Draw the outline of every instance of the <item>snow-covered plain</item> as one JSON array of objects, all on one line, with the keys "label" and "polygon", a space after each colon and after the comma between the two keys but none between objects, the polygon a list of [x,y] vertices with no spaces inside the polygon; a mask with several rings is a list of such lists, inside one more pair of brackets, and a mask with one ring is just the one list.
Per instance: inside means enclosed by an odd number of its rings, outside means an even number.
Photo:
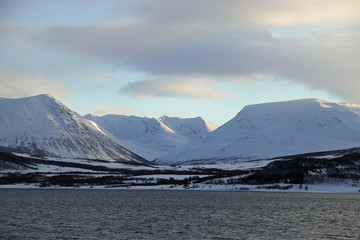
[{"label": "snow-covered plain", "polygon": [[[199,169],[207,169],[211,170],[215,168],[226,170],[257,170],[276,160],[268,160],[241,162],[229,164],[207,165],[161,166],[152,167],[140,166],[133,166],[121,163],[101,161],[103,162],[97,162],[81,159],[69,159],[49,158],[46,160],[66,162],[67,161],[80,164],[84,164],[96,166],[103,166],[114,169],[140,170],[144,171],[142,175],[135,175],[104,171],[95,171],[81,168],[61,167],[53,165],[46,165],[40,164],[36,165],[37,169],[29,169],[20,171],[22,174],[33,173],[38,173],[48,177],[71,174],[76,174],[77,176],[96,177],[112,176],[117,177],[122,176],[128,178],[123,184],[99,185],[76,185],[73,187],[62,187],[55,185],[54,186],[40,187],[40,183],[26,184],[22,184],[0,185],[0,188],[26,188],[87,189],[117,189],[140,190],[181,190],[220,191],[256,191],[279,192],[297,192],[320,193],[360,193],[360,183],[349,180],[331,180],[327,183],[309,184],[304,184],[300,186],[299,184],[293,184],[291,188],[285,190],[274,188],[274,185],[287,188],[290,184],[279,183],[279,184],[250,185],[246,184],[229,184],[228,181],[232,178],[244,177],[249,175],[248,173],[229,177],[222,177],[204,181],[199,184],[195,181],[187,185],[179,184],[160,184],[156,182],[160,179],[168,179],[183,180],[187,178],[204,178],[211,177],[211,174],[198,174]],[[19,171],[1,170],[0,177],[6,175],[10,172],[19,173]],[[165,174],[150,174],[154,170],[163,170]],[[194,174],[185,174],[181,171],[194,171]],[[139,183],[153,183],[156,185],[142,185]],[[315,173],[309,172],[309,174],[319,174],[319,172]],[[165,171],[176,172],[171,174]],[[179,170],[179,174],[175,173]]]},{"label": "snow-covered plain", "polygon": [[[95,161],[87,159],[55,158],[57,157],[45,157],[44,160],[49,160],[53,162],[64,162],[106,167],[110,169],[118,169],[141,170],[152,170],[156,169],[161,170],[183,171],[195,169],[213,169],[213,168],[225,170],[241,170],[258,169],[267,165],[272,162],[277,159],[250,161],[240,162],[236,163],[210,164],[200,165],[202,164],[192,165],[181,165],[176,166],[162,165],[145,166],[141,165],[131,165],[118,162],[100,161]],[[68,167],[61,167],[54,165],[37,164],[36,167],[38,169],[27,169],[20,171],[25,173],[30,172],[68,172],[72,171],[87,172],[93,172],[93,170],[84,169],[79,167],[80,168]],[[24,157],[28,158],[32,158],[32,156],[28,154],[18,153],[12,153],[15,155]],[[9,172],[17,172],[17,170],[0,169],[0,173]]]},{"label": "snow-covered plain", "polygon": [[[40,187],[43,189],[99,189],[116,190],[120,189],[133,190],[170,190],[203,191],[235,191],[270,192],[288,192],[311,193],[330,193],[353,194],[360,194],[360,188],[356,186],[352,186],[351,184],[311,184],[303,185],[302,188],[299,188],[300,185],[294,185],[292,189],[287,190],[271,189],[257,188],[259,187],[272,186],[270,185],[243,185],[239,184],[233,185],[215,185],[201,184],[197,184],[186,188],[180,185],[175,186],[173,185],[166,185],[144,186],[119,187],[99,186],[88,186],[66,187],[52,186],[54,187]],[[12,184],[10,185],[0,185],[0,188],[29,188],[33,189],[36,188],[40,188],[38,185],[28,184]],[[307,185],[308,190],[304,189]]]},{"label": "snow-covered plain", "polygon": [[[61,167],[53,165],[47,165],[39,164],[35,166],[39,169],[29,169],[20,171],[22,174],[33,173],[38,173],[48,177],[64,175],[68,174],[73,175],[98,178],[111,176],[118,177],[125,177],[130,180],[125,180],[123,184],[97,185],[74,185],[74,187],[62,187],[55,185],[45,187],[38,183],[24,184],[0,185],[0,188],[43,188],[86,189],[117,189],[140,190],[192,190],[207,191],[256,191],[279,192],[297,192],[320,193],[360,193],[360,183],[352,180],[334,179],[326,183],[308,184],[299,185],[294,183],[290,189],[288,184],[281,183],[277,184],[266,184],[262,185],[250,184],[231,184],[228,180],[244,177],[249,175],[249,173],[227,177],[211,178],[212,174],[199,174],[199,169],[208,169],[212,171],[214,168],[226,170],[258,170],[275,161],[283,160],[285,159],[278,159],[242,162],[229,164],[207,165],[161,166],[148,167],[144,166],[133,166],[121,163],[101,161],[92,161],[81,159],[69,159],[49,158],[46,160],[84,164],[96,166],[103,166],[114,169],[140,170],[144,171],[142,175],[135,175],[104,171],[95,171],[81,168]],[[206,179],[210,179],[201,182],[193,181],[186,185],[180,184],[166,184],[156,183],[160,179],[168,179],[183,180],[187,178],[201,178]],[[19,173],[18,171],[1,170],[0,177],[6,175],[10,172]],[[152,174],[152,170],[163,170],[164,174],[158,173]],[[310,175],[315,174],[324,174],[318,171],[313,173],[309,172]],[[188,173],[184,174],[184,171],[194,171],[194,174]],[[273,186],[288,188],[287,190],[279,189]],[[171,174],[165,171],[173,171]],[[27,155],[21,154],[20,155],[28,157]],[[148,185],[153,182],[154,185]],[[175,173],[179,170],[179,174]],[[144,185],[140,183],[148,183]]]},{"label": "snow-covered plain", "polygon": [[[231,185],[215,185],[201,184],[197,184],[186,189],[182,186],[163,185],[153,186],[136,186],[129,188],[136,190],[186,190],[209,191],[245,191],[268,192],[292,192],[315,193],[335,193],[360,194],[359,187],[353,186],[349,184],[313,184],[303,185],[301,189],[298,187],[301,185],[294,185],[292,189],[287,190],[271,189],[257,188],[260,187],[272,186],[270,185],[243,185],[239,184]],[[305,186],[308,186],[308,190],[305,190]],[[113,189],[119,189],[118,187]],[[281,186],[286,186],[282,184]]]}]

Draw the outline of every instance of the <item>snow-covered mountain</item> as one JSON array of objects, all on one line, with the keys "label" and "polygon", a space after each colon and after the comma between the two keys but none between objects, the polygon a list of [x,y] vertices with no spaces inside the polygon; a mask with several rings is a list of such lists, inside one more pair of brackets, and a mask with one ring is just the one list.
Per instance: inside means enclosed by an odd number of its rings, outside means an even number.
[{"label": "snow-covered mountain", "polygon": [[151,118],[131,116],[117,115],[94,116],[89,114],[84,117],[88,119],[98,124],[98,125],[103,131],[111,134],[118,143],[145,158],[151,160],[169,153],[178,149],[193,140],[202,139],[210,132],[217,128],[214,124],[200,117],[184,119],[180,118],[163,116],[157,119],[155,118]]},{"label": "snow-covered mountain", "polygon": [[205,137],[211,132],[218,128],[215,124],[214,124],[201,117],[193,118],[181,118],[164,116],[159,118],[158,119],[158,120],[171,129],[177,133],[188,138],[189,139],[193,140],[197,139],[201,139]]},{"label": "snow-covered mountain", "polygon": [[158,163],[210,162],[231,161],[239,161],[268,158],[304,153],[343,149],[360,146],[360,105],[334,103],[322,100],[312,99],[251,105],[244,107],[234,118],[211,133],[205,138],[199,141],[192,142],[185,146],[177,152],[160,158],[155,161]]},{"label": "snow-covered mountain", "polygon": [[0,98],[0,149],[2,150],[39,156],[69,158],[78,158],[114,161],[132,163],[147,163],[144,159],[124,148],[110,138],[98,128],[96,124],[86,119],[69,109],[64,105],[48,95],[40,95],[32,97],[15,99]]},{"label": "snow-covered mountain", "polygon": [[335,103],[314,99],[308,99],[292,101],[251,105],[244,108],[230,121],[218,128],[213,124],[200,117],[185,119],[164,116],[157,119],[153,118],[142,118],[133,116],[109,115],[100,117],[89,115],[82,117],[48,95],[39,95],[34,97],[15,99],[0,98],[0,150],[42,156],[68,158],[80,158],[135,163],[148,163],[142,157],[151,160],[157,158],[155,162],[163,164],[196,163],[194,162],[208,163],[229,162],[270,158],[305,153],[336,150],[356,147],[360,147],[360,105]]}]

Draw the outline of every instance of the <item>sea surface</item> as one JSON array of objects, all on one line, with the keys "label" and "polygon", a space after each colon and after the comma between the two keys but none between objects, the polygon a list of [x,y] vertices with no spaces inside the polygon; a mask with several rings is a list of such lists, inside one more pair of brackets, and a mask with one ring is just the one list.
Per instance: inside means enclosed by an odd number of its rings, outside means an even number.
[{"label": "sea surface", "polygon": [[360,194],[323,194],[301,193],[237,192],[182,191],[119,190],[45,189],[0,189],[0,239],[342,239],[360,239]]}]

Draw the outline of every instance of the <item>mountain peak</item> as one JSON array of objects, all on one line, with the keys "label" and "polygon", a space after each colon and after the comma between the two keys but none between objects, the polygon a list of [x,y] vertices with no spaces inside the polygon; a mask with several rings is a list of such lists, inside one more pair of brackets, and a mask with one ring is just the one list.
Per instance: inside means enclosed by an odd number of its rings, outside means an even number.
[{"label": "mountain peak", "polygon": [[143,159],[125,149],[112,140],[107,136],[96,126],[92,123],[53,98],[49,95],[43,94],[31,97],[15,99],[0,99],[0,110],[1,114],[0,119],[0,148],[4,150],[9,151],[45,156],[72,158],[80,158],[127,162],[138,161],[142,163]]},{"label": "mountain peak", "polygon": [[50,101],[55,102],[59,102],[56,99],[49,94],[38,94],[40,95],[36,95],[22,98],[17,98],[11,99],[9,100],[14,100],[30,102],[48,102]]},{"label": "mountain peak", "polygon": [[52,95],[48,94],[40,94],[38,95],[31,96],[28,98],[43,98],[41,99],[47,98],[54,99],[55,101],[55,99]]}]

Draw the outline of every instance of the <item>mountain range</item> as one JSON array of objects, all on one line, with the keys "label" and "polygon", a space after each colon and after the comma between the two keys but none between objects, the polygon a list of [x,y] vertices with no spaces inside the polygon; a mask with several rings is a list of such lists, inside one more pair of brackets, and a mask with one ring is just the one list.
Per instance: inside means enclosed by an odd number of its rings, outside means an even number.
[{"label": "mountain range", "polygon": [[117,115],[94,116],[89,114],[84,117],[94,122],[105,132],[113,136],[113,139],[121,145],[145,158],[149,160],[168,155],[170,153],[175,151],[193,141],[205,138],[209,133],[217,128],[214,124],[200,117],[194,118],[181,118],[164,116],[159,118],[152,118],[131,116]]},{"label": "mountain range", "polygon": [[97,116],[87,115],[83,117],[48,95],[39,95],[33,97],[14,99],[0,98],[0,150],[10,152],[23,153],[35,156],[86,159],[148,164],[147,160],[155,160],[154,163],[163,164],[181,164],[235,162],[272,158],[283,156],[306,153],[335,150],[359,147],[360,143],[360,105],[346,103],[341,104],[315,99],[307,99],[291,101],[259,104],[246,106],[232,119],[218,128],[213,124],[201,117],[185,119],[164,116],[159,118],[149,118],[132,116],[114,115]]}]

